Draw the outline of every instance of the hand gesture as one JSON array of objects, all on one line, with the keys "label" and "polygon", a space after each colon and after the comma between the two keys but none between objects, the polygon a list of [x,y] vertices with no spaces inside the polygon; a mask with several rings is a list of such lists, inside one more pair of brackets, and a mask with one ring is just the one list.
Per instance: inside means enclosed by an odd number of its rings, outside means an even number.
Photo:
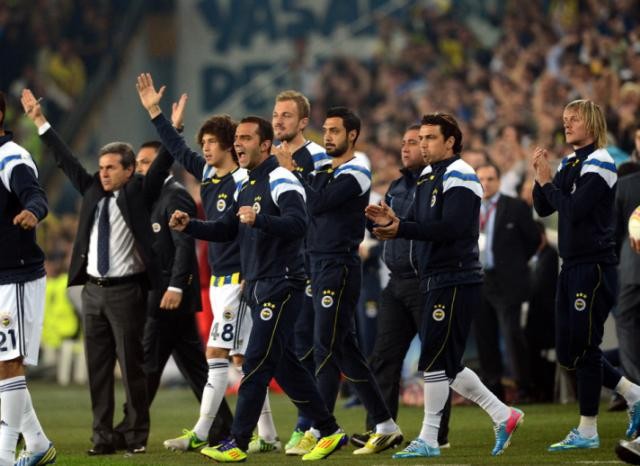
[{"label": "hand gesture", "polygon": [[379,226],[384,226],[390,224],[396,216],[393,210],[383,201],[378,205],[373,204],[369,205],[365,208],[365,214],[367,218],[375,224]]},{"label": "hand gesture", "polygon": [[252,206],[241,206],[238,210],[237,215],[241,223],[245,224],[251,227],[254,225],[256,218],[256,213]]},{"label": "hand gesture", "polygon": [[172,104],[172,111],[171,118],[172,124],[174,128],[179,129],[183,128],[184,124],[184,113],[188,97],[187,93],[183,93],[180,97],[178,101]]},{"label": "hand gesture", "polygon": [[178,308],[181,302],[182,298],[182,293],[170,290],[166,290],[161,300],[160,304],[160,308],[166,310],[174,310]]},{"label": "hand gesture", "polygon": [[159,104],[165,92],[166,86],[162,86],[157,92],[154,86],[153,81],[150,73],[143,73],[138,76],[136,86],[143,107],[148,111],[151,118],[154,118],[161,113],[161,110]]},{"label": "hand gesture", "polygon": [[175,230],[180,231],[184,231],[190,220],[189,214],[185,212],[179,210],[175,210],[172,215],[169,221],[169,227]]},{"label": "hand gesture", "polygon": [[35,97],[30,89],[23,89],[21,96],[21,103],[23,107],[25,113],[34,123],[38,128],[45,124],[47,121],[42,111],[41,106],[39,102],[40,100],[35,98]]},{"label": "hand gesture", "polygon": [[272,146],[272,153],[278,161],[280,166],[292,172],[295,169],[296,165],[295,161],[293,160],[292,153],[288,144],[286,141],[283,141],[278,147]]},{"label": "hand gesture", "polygon": [[30,211],[25,209],[21,211],[18,215],[15,216],[13,220],[13,224],[19,226],[25,230],[30,230],[36,227],[38,220],[36,216]]},{"label": "hand gesture", "polygon": [[534,151],[533,160],[533,167],[535,171],[535,178],[538,183],[542,186],[552,181],[551,170],[548,160],[549,155],[547,150],[540,147],[536,147]]}]

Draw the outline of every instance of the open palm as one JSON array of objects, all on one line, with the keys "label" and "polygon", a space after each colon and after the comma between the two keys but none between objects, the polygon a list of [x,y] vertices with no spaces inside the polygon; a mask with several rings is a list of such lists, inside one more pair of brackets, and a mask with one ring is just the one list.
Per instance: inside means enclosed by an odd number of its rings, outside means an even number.
[{"label": "open palm", "polygon": [[149,112],[154,107],[158,106],[164,94],[166,86],[162,86],[157,92],[154,86],[153,81],[150,73],[142,73],[137,77],[136,87],[142,104]]}]

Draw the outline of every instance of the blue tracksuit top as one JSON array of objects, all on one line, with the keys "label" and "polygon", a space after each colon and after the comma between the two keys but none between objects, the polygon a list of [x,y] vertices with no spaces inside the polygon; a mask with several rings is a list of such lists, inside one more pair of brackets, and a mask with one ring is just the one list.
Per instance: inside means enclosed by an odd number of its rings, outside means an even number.
[{"label": "blue tracksuit top", "polygon": [[[201,198],[207,220],[215,221],[224,215],[227,210],[232,206],[235,193],[238,187],[248,177],[246,169],[239,168],[221,177],[216,176],[215,168],[206,164],[205,159],[199,154],[191,150],[186,144],[183,137],[179,134],[164,115],[160,114],[152,121],[163,144],[177,161],[188,171],[201,182]],[[220,276],[230,275],[240,271],[240,253],[239,242],[235,239],[225,242],[212,242],[208,244],[208,260],[213,275]]]},{"label": "blue tracksuit top", "polygon": [[615,252],[615,211],[614,206],[617,178],[616,167],[612,158],[605,148],[596,149],[595,144],[590,144],[565,157],[562,161],[552,181],[541,187],[536,181],[533,192],[534,208],[542,218],[557,211],[559,215],[559,253],[563,260],[564,267],[582,263],[599,263],[614,264],[617,260]]},{"label": "blue tracksuit top", "polygon": [[479,260],[478,238],[479,234],[479,211],[483,191],[480,183],[472,167],[457,156],[428,165],[422,172],[417,182],[415,198],[412,211],[406,220],[401,220],[397,237],[418,240],[417,254],[421,286],[427,291],[443,287],[482,282],[482,269]]},{"label": "blue tracksuit top", "polygon": [[[249,177],[236,191],[234,203],[223,216],[214,221],[191,220],[185,231],[197,238],[209,241],[229,241],[237,237],[240,245],[241,268],[246,281],[252,281],[267,278],[283,278],[304,279],[304,261],[302,251],[302,242],[307,230],[307,213],[305,203],[305,192],[301,184],[293,174],[280,166],[274,156],[270,156],[258,166],[249,172]],[[240,223],[236,214],[240,206],[252,206],[257,214],[255,224],[251,227]]]}]

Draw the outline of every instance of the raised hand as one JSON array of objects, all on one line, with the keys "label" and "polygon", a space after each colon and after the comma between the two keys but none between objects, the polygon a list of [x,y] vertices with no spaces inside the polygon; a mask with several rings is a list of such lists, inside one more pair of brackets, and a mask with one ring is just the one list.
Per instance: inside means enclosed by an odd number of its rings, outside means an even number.
[{"label": "raised hand", "polygon": [[171,118],[172,124],[174,128],[179,129],[183,128],[184,124],[184,115],[186,104],[188,99],[188,95],[184,92],[180,97],[178,101],[172,104],[172,111]]},{"label": "raised hand", "polygon": [[136,87],[143,107],[148,111],[151,118],[154,118],[161,113],[161,110],[159,104],[165,92],[166,86],[161,86],[157,92],[154,86],[152,77],[150,73],[142,73],[137,78]]},{"label": "raised hand", "polygon": [[292,171],[296,168],[296,164],[292,157],[292,153],[288,144],[285,140],[278,146],[272,146],[271,152],[275,156],[278,161],[280,166],[290,171]]},{"label": "raised hand", "polygon": [[551,171],[548,159],[549,155],[547,150],[540,147],[536,147],[534,151],[533,160],[533,167],[535,171],[535,178],[538,183],[542,186],[548,183],[552,180]]},{"label": "raised hand", "polygon": [[37,100],[30,89],[24,89],[21,94],[21,103],[23,107],[24,111],[28,118],[32,120],[37,127],[40,127],[46,123],[47,121],[43,113],[42,114],[42,109],[38,99]]},{"label": "raised hand", "polygon": [[183,231],[189,223],[190,219],[189,214],[185,212],[179,210],[175,210],[172,215],[169,221],[169,227],[175,230],[179,231]]}]

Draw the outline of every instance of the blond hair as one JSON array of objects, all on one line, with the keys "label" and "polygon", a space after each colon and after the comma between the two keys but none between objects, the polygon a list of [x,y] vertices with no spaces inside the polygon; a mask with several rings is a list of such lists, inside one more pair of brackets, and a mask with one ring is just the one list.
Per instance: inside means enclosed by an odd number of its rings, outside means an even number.
[{"label": "blond hair", "polygon": [[286,90],[276,95],[276,102],[291,100],[295,102],[297,107],[300,119],[305,118],[309,118],[310,114],[310,104],[308,98],[301,93],[297,91],[293,90]]},{"label": "blond hair", "polygon": [[585,122],[585,126],[588,132],[594,139],[597,148],[604,148],[607,144],[607,128],[605,116],[600,106],[592,101],[585,99],[578,99],[580,100],[575,100],[566,105],[565,110],[575,110]]}]

